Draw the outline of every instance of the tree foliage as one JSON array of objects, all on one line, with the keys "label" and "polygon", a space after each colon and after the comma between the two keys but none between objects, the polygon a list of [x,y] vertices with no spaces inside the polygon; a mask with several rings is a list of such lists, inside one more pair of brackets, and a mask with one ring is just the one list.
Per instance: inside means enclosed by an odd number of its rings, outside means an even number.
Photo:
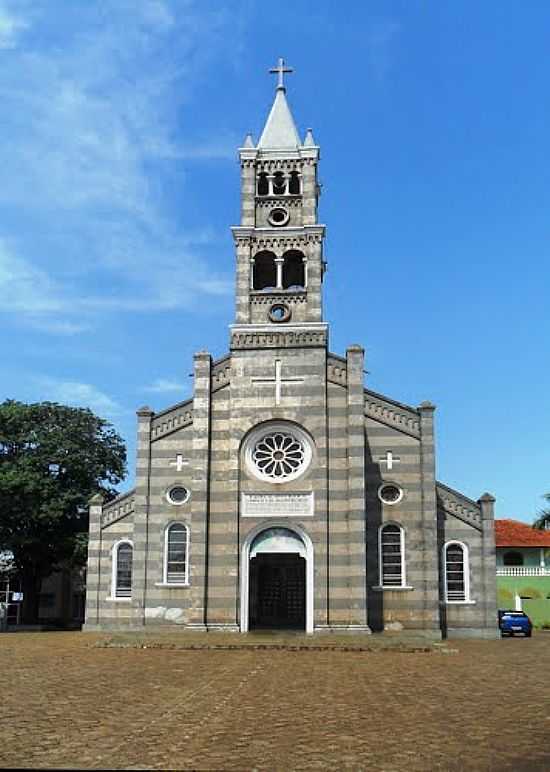
[{"label": "tree foliage", "polygon": [[8,400],[0,404],[0,549],[12,551],[15,565],[23,577],[27,618],[36,615],[36,604],[41,582],[60,562],[83,559],[82,541],[88,527],[88,500],[94,493],[101,492],[108,500],[115,495],[115,486],[123,479],[126,469],[126,452],[122,439],[108,422],[94,415],[90,410],[65,406],[49,402],[29,404]]},{"label": "tree foliage", "polygon": [[[539,512],[536,519],[533,524],[533,527],[541,530],[550,529],[550,506],[542,509]],[[547,494],[543,494],[543,498],[546,502],[550,504],[550,493],[545,493]]]}]

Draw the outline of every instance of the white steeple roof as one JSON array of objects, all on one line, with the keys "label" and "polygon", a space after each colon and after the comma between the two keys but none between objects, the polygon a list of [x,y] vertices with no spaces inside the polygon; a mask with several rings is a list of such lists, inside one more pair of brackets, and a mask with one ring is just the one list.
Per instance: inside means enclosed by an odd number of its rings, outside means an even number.
[{"label": "white steeple roof", "polygon": [[278,85],[274,102],[268,117],[257,147],[263,149],[296,149],[302,145],[289,107],[286,99],[284,86]]}]

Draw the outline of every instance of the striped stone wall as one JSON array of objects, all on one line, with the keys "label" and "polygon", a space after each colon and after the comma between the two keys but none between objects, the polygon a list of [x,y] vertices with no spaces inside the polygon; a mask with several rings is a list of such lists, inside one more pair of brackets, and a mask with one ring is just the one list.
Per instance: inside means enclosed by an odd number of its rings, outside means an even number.
[{"label": "striped stone wall", "polygon": [[[233,461],[238,463],[238,502],[240,508],[243,494],[273,493],[276,487],[256,478],[247,470],[243,457],[243,444],[248,433],[260,424],[272,421],[286,421],[297,424],[311,436],[314,448],[312,463],[304,475],[295,480],[276,486],[278,493],[314,493],[314,513],[312,517],[267,518],[263,517],[239,517],[239,554],[250,533],[262,525],[268,527],[275,522],[292,527],[296,525],[307,533],[313,543],[315,572],[314,622],[316,626],[327,626],[327,450],[326,351],[323,346],[306,348],[297,348],[242,350],[233,352],[233,367],[234,377],[231,384],[231,451]],[[282,387],[280,404],[276,406],[274,385],[259,385],[252,379],[273,374],[277,358],[281,363],[282,378],[301,378],[302,382]]]},{"label": "striped stone wall", "polygon": [[[497,636],[496,595],[496,553],[493,529],[493,498],[489,496],[476,502],[438,482],[437,492],[439,532],[438,545],[440,564],[440,596],[443,608],[442,623],[445,633],[450,637],[485,637],[489,638]],[[445,585],[443,551],[448,541],[458,541],[465,545],[468,551],[470,597],[465,602],[445,602]]]},{"label": "striped stone wall", "polygon": [[[433,407],[425,404],[416,410],[363,388],[363,350],[357,346],[350,347],[345,358],[328,353],[320,336],[318,345],[278,347],[243,346],[215,364],[205,351],[195,356],[194,398],[155,416],[149,409],[138,410],[137,488],[104,507],[96,497],[91,505],[86,629],[178,626],[182,629],[239,630],[243,547],[250,534],[276,524],[303,531],[312,541],[314,553],[314,624],[316,630],[380,630],[397,626],[437,635],[441,628],[450,635],[490,635],[494,634],[494,540],[492,536],[492,497],[476,503],[434,480]],[[256,478],[245,464],[243,448],[250,431],[272,420],[299,425],[310,437],[314,447],[312,462],[305,475],[277,487]],[[442,549],[446,540],[463,541],[470,551],[471,604],[446,604],[443,590]],[[314,495],[314,508],[312,516],[243,517],[242,494],[263,494],[275,491]],[[406,586],[400,590],[380,587],[379,528],[390,521],[400,524],[405,534]],[[166,527],[180,521],[190,528],[189,586],[168,586],[163,583]],[[132,600],[112,598],[112,549],[119,540],[128,538],[135,544]],[[384,481],[398,484],[405,494],[395,505],[382,503],[377,492]],[[274,384],[254,379],[274,379],[276,360],[280,361],[282,379],[298,379],[281,387],[280,402],[276,404]],[[174,485],[183,485],[192,495],[181,505],[170,504],[166,493]],[[389,450],[393,455],[393,469],[389,470],[383,460]],[[184,458],[183,468],[177,470],[177,456]]]}]

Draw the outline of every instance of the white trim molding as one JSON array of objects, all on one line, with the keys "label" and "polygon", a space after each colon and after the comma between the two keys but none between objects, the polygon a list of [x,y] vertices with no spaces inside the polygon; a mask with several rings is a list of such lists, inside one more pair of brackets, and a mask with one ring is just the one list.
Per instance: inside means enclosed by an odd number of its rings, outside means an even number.
[{"label": "white trim molding", "polygon": [[240,583],[240,631],[245,634],[249,629],[249,587],[250,553],[253,542],[262,532],[274,528],[281,528],[294,534],[303,543],[303,555],[306,561],[306,617],[305,632],[311,635],[314,631],[314,548],[310,538],[303,528],[287,521],[273,521],[268,524],[264,523],[257,526],[248,533],[244,541],[241,552]]},{"label": "white trim molding", "polygon": [[[445,599],[446,604],[459,605],[471,605],[475,603],[470,596],[470,576],[469,553],[469,548],[464,542],[456,540],[448,540],[443,547],[443,571]],[[460,547],[462,551],[463,579],[464,587],[464,598],[454,599],[449,599],[448,594],[447,559],[447,548],[454,545]]]},{"label": "white trim molding", "polygon": [[[385,590],[392,590],[409,589],[406,579],[405,536],[405,532],[403,526],[399,523],[395,521],[386,521],[379,526],[378,533],[378,547],[379,569],[379,588]],[[388,584],[384,583],[384,567],[382,551],[382,539],[383,531],[388,527],[399,528],[400,542],[399,540],[400,550],[400,584]]]},{"label": "white trim molding", "polygon": [[132,548],[132,572],[133,570],[134,547],[133,542],[130,538],[121,538],[112,545],[111,552],[111,584],[110,595],[106,600],[121,602],[131,602],[132,598],[132,594],[133,576],[130,589],[130,595],[126,596],[120,595],[117,594],[118,553],[119,549],[122,545],[127,544]]},{"label": "white trim molding", "polygon": [[[165,496],[166,500],[170,505],[178,507],[188,503],[191,497],[191,492],[187,486],[180,482],[173,482],[166,488],[165,492]],[[186,491],[185,498],[181,501],[174,501],[170,495],[173,490],[178,488]]]},{"label": "white trim molding", "polygon": [[[162,581],[155,586],[176,587],[185,587],[189,586],[190,545],[190,529],[187,523],[180,519],[176,519],[169,522],[164,528],[163,545],[163,562]],[[176,581],[169,581],[168,576],[168,568],[169,532],[172,526],[182,526],[185,530],[185,573],[184,578]]]},{"label": "white trim molding", "polygon": [[[381,483],[378,488],[377,493],[378,498],[384,505],[389,506],[394,506],[398,504],[402,501],[404,494],[403,487],[396,483],[391,480],[388,480]],[[398,498],[392,501],[387,500],[382,497],[382,490],[387,487],[392,487],[396,488],[399,492]]]}]

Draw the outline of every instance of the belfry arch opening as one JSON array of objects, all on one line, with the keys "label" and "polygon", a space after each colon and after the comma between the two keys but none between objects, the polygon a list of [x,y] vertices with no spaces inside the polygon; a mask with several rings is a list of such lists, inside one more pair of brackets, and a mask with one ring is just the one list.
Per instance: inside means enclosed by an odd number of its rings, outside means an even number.
[{"label": "belfry arch opening", "polygon": [[286,194],[287,190],[287,180],[282,172],[276,172],[273,177],[273,195],[282,195]]},{"label": "belfry arch opening", "polygon": [[257,194],[260,196],[267,196],[269,193],[269,185],[267,173],[261,172],[258,177],[257,190]]},{"label": "belfry arch opening", "polygon": [[300,188],[300,177],[298,172],[294,171],[290,173],[289,188],[289,193],[292,195],[299,195],[301,191]]},{"label": "belfry arch opening", "polygon": [[262,251],[255,255],[253,271],[253,288],[256,290],[261,290],[269,288],[275,288],[277,283],[275,256],[271,251]]},{"label": "belfry arch opening", "polygon": [[283,288],[288,289],[292,288],[305,289],[305,275],[304,256],[302,252],[298,250],[290,250],[284,254],[283,275]]},{"label": "belfry arch opening", "polygon": [[286,629],[313,632],[313,552],[311,542],[307,536],[283,525],[275,525],[252,532],[244,543],[243,552],[241,587],[241,631],[268,629]]}]

